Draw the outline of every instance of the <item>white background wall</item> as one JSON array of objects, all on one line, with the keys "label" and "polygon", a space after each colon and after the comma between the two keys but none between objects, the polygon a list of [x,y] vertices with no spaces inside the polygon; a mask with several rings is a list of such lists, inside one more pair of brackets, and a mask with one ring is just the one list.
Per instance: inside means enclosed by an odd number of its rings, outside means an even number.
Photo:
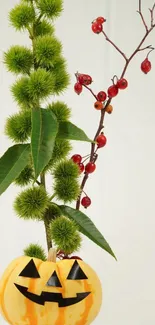
[{"label": "white background wall", "polygon": [[[105,125],[105,132],[108,139],[108,143],[105,149],[101,150],[96,172],[91,177],[86,187],[86,191],[92,199],[92,206],[87,212],[109,242],[117,256],[118,262],[87,239],[84,239],[81,255],[85,261],[92,265],[101,279],[103,288],[103,305],[100,313],[93,325],[155,325],[155,319],[155,193],[155,106],[154,101],[155,79],[155,53],[151,54],[153,69],[147,76],[141,73],[140,64],[146,53],[140,53],[133,61],[129,68],[126,76],[129,82],[129,89],[121,92],[113,102],[114,112],[111,116],[106,116]],[[74,74],[77,70],[92,75],[94,82],[93,87],[94,91],[105,90],[111,83],[111,79],[114,74],[121,74],[124,62],[120,56],[104,39],[102,35],[98,36],[92,33],[90,27],[91,21],[101,14],[107,18],[105,29],[109,35],[126,53],[130,54],[143,36],[144,28],[136,11],[138,7],[138,0],[95,0],[64,0],[64,14],[57,22],[57,34],[64,44],[64,54],[68,61],[69,72],[72,77],[72,84],[66,93],[62,97],[72,109],[72,121],[84,129],[91,138],[96,131],[99,115],[93,108],[94,101],[90,94],[85,91],[79,97],[73,92]],[[1,259],[0,270],[0,275],[12,259],[22,254],[23,248],[31,242],[38,242],[45,246],[45,238],[42,224],[20,221],[15,215],[12,208],[13,201],[19,189],[12,185],[0,198],[0,255]],[[0,97],[1,103],[0,114],[0,154],[4,152],[10,143],[4,135],[3,130],[6,117],[16,111],[16,106],[11,96],[9,88],[14,79],[12,75],[6,71],[1,58],[0,69]],[[7,19],[8,11],[16,4],[16,0],[0,1],[0,46],[1,54],[13,44],[28,44],[29,40],[26,35],[17,33],[10,27]],[[87,154],[89,150],[89,144],[74,143],[75,153]],[[144,9],[148,20],[150,15],[146,9],[152,5],[152,0],[144,0]],[[155,39],[155,30],[147,41],[147,45],[152,43]],[[1,318],[0,323],[4,325],[5,323]]]}]

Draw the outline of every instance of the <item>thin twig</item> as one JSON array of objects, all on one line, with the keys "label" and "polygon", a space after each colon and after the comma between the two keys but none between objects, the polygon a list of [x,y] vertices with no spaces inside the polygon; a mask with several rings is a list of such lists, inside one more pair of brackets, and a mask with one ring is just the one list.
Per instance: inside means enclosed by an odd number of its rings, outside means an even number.
[{"label": "thin twig", "polygon": [[151,52],[155,50],[155,48],[153,48],[148,52],[147,57],[148,58]]},{"label": "thin twig", "polygon": [[150,51],[154,50],[154,47],[151,46],[153,45],[149,45],[143,48],[141,48],[137,51],[143,51],[149,49],[152,50]]},{"label": "thin twig", "polygon": [[94,93],[91,88],[86,85],[83,85],[84,87],[90,91],[96,100],[98,100],[97,97]]},{"label": "thin twig", "polygon": [[146,23],[143,15],[141,11],[137,11],[139,14],[141,18],[143,23],[147,33],[148,30],[148,27]]},{"label": "thin twig", "polygon": [[110,39],[109,38],[105,32],[103,31],[102,30],[103,35],[104,35],[106,40],[113,45],[113,46],[123,57],[127,62],[127,57],[126,56],[119,48],[114,42]]},{"label": "thin twig", "polygon": [[154,21],[154,17],[155,3],[152,8],[153,9],[149,9],[151,16],[151,27],[153,27]]},{"label": "thin twig", "polygon": [[142,13],[142,7],[141,0],[139,0],[139,10],[137,11],[139,14],[141,18],[143,23],[147,33],[148,30],[148,27],[145,21],[144,17]]}]

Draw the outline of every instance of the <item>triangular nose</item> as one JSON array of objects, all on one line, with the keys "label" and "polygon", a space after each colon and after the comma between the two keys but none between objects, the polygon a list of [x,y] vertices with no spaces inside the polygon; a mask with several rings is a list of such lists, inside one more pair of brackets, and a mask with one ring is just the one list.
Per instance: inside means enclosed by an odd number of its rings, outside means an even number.
[{"label": "triangular nose", "polygon": [[58,277],[56,273],[56,272],[55,270],[49,279],[46,285],[49,286],[58,287],[62,287]]}]

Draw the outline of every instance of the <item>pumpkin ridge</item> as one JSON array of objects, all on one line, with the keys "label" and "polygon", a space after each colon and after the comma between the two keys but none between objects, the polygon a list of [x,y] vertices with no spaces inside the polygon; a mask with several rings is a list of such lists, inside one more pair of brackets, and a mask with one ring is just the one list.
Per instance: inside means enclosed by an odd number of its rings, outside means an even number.
[{"label": "pumpkin ridge", "polygon": [[[59,311],[57,319],[55,325],[65,324],[65,309],[63,306],[60,310],[59,308]],[[61,279],[61,273],[60,268],[58,264],[56,264],[56,269],[58,276],[59,274],[59,279]],[[62,289],[62,294],[64,297],[65,293],[65,288],[63,284]]]},{"label": "pumpkin ridge", "polygon": [[12,325],[13,325],[12,321],[10,320],[4,304],[4,296],[6,287],[9,279],[11,275],[16,268],[20,263],[20,261],[18,261],[13,268],[9,273],[9,274],[6,279],[4,283],[2,292],[1,293],[0,303],[3,314],[4,314],[7,321],[9,323]]},{"label": "pumpkin ridge", "polygon": [[[85,300],[85,309],[80,320],[78,321],[77,321],[76,325],[81,325],[86,324],[88,315],[89,315],[90,310],[93,305],[93,297],[91,293]],[[88,281],[83,280],[85,291],[89,291],[92,292],[91,287],[91,285],[86,282]]]},{"label": "pumpkin ridge", "polygon": [[[37,316],[35,310],[35,306],[30,300],[26,299],[25,304],[26,302],[26,308],[25,319],[28,318],[29,320],[29,325],[38,325],[38,321]],[[35,283],[34,279],[30,279],[30,283],[29,288],[31,292],[34,292],[35,290]],[[39,268],[43,262],[43,261],[40,260],[37,266],[35,262],[35,264],[38,271],[39,271]]]}]

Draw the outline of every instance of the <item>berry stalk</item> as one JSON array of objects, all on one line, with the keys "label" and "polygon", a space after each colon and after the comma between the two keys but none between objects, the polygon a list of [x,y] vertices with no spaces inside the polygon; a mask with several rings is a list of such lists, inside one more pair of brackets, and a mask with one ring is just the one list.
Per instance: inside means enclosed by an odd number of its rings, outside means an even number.
[{"label": "berry stalk", "polygon": [[[128,59],[121,49],[120,50],[114,42],[110,40],[106,33],[100,28],[101,30],[97,32],[92,29],[96,34],[98,34],[102,32],[108,42],[122,55],[125,60],[125,65],[121,74],[121,76],[116,85],[114,85],[108,88],[108,93],[109,97],[105,105],[101,110],[101,114],[98,127],[96,133],[94,137],[94,141],[96,141],[96,139],[100,134],[102,130],[104,127],[104,123],[105,113],[112,100],[112,97],[117,96],[116,92],[114,88],[115,87],[117,86],[118,89],[125,89],[127,86],[126,80],[124,79],[123,78],[131,61],[138,52],[147,49],[153,49],[150,45],[146,47],[142,48],[141,47],[148,36],[154,28],[155,26],[154,20],[154,16],[155,4],[153,6],[151,10],[150,8],[151,18],[151,25],[150,29],[146,24],[141,8],[142,7],[141,2],[141,0],[139,0],[139,8],[138,12],[140,15],[144,26],[146,31],[144,36],[135,50]],[[76,205],[76,209],[79,210],[80,208],[81,196],[84,189],[86,183],[89,177],[89,173],[85,169],[85,173],[81,183],[81,193],[77,200]],[[91,147],[90,158],[89,163],[95,163],[99,156],[94,154],[96,153],[95,148],[96,144],[92,142]],[[85,85],[83,86],[86,88],[92,93],[93,97],[98,100],[97,96],[94,93],[91,89]],[[76,78],[78,79],[78,74],[76,74]],[[110,96],[110,93],[112,93],[112,96]],[[146,72],[142,70],[142,71],[146,73]],[[94,162],[94,158],[95,156],[95,160]],[[96,29],[96,24],[95,27]]]}]

